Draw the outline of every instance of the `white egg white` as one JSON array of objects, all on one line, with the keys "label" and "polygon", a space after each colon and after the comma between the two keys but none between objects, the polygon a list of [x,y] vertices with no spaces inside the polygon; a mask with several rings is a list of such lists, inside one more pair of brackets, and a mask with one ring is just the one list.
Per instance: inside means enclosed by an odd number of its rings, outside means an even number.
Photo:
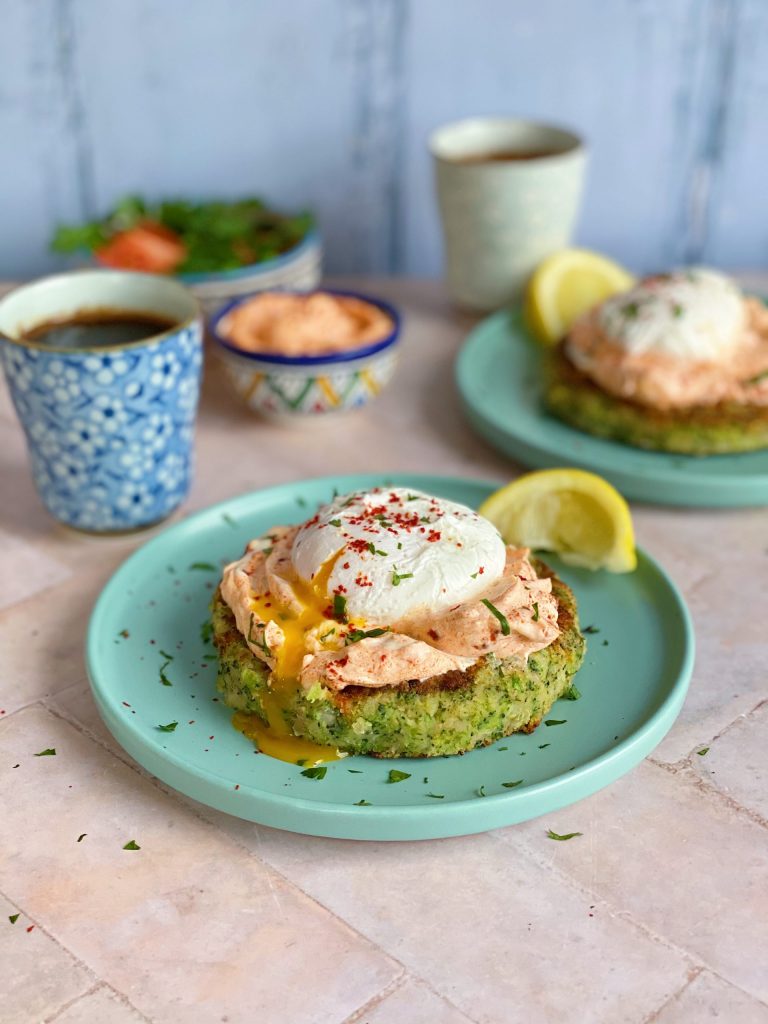
[{"label": "white egg white", "polygon": [[387,625],[430,612],[440,612],[477,597],[502,575],[506,558],[505,544],[494,526],[468,507],[406,488],[392,487],[340,496],[322,509],[297,532],[292,549],[292,562],[298,575],[309,582],[330,559],[336,558],[328,583],[329,600],[337,593],[345,598],[347,615],[371,624]]}]

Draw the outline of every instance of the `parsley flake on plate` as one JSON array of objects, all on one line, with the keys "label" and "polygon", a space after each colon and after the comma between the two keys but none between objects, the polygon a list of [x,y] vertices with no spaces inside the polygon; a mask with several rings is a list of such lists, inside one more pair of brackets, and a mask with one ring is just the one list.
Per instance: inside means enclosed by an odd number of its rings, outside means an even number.
[{"label": "parsley flake on plate", "polygon": [[697,755],[700,756],[705,756],[708,752],[710,748],[711,747],[707,746],[697,751]]},{"label": "parsley flake on plate", "polygon": [[167,661],[162,664],[159,670],[159,676],[161,684],[169,687],[173,685],[167,676],[165,670],[171,662]]},{"label": "parsley flake on plate", "polygon": [[411,773],[403,772],[399,770],[391,769],[388,774],[387,782],[391,784],[403,781],[411,777]]},{"label": "parsley flake on plate", "polygon": [[128,850],[132,851],[136,850],[140,850],[142,848],[133,840],[131,840],[123,846],[123,850]]},{"label": "parsley flake on plate", "polygon": [[214,564],[207,562],[193,562],[189,567],[190,570],[197,570],[213,572],[217,572],[218,568]]},{"label": "parsley flake on plate", "polygon": [[324,778],[327,772],[327,767],[324,765],[317,765],[319,766],[314,766],[304,769],[300,774],[307,778],[320,780]]},{"label": "parsley flake on plate", "polygon": [[600,628],[594,625],[595,624],[590,624],[582,629],[582,634],[596,634],[600,632]]},{"label": "parsley flake on plate", "polygon": [[546,834],[548,838],[558,841],[566,841],[584,834],[580,832],[573,832],[565,834],[559,834],[550,829],[548,829]]},{"label": "parsley flake on plate", "polygon": [[33,755],[37,757],[48,756],[56,756],[56,748],[47,748]]},{"label": "parsley flake on plate", "polygon": [[9,920],[11,924],[15,924],[18,919],[20,915],[19,913],[15,913],[15,914],[9,916],[8,919]]},{"label": "parsley flake on plate", "polygon": [[567,720],[561,720],[549,719],[545,721],[545,726],[557,726],[562,724],[566,724]]},{"label": "parsley flake on plate", "polygon": [[578,688],[572,683],[568,688],[561,696],[561,698],[571,701],[575,701],[579,699],[582,695]]},{"label": "parsley flake on plate", "polygon": [[426,796],[430,798],[439,799],[444,799],[444,794],[427,793]]},{"label": "parsley flake on plate", "polygon": [[369,801],[362,799],[359,801],[355,802],[354,806],[372,806],[372,805]]},{"label": "parsley flake on plate", "polygon": [[522,780],[518,780],[507,782],[503,782],[502,785],[505,788],[515,788],[523,783],[524,780],[520,779]]},{"label": "parsley flake on plate", "polygon": [[158,724],[156,728],[160,731],[167,733],[174,732],[177,727],[178,723],[176,720],[167,724]]}]

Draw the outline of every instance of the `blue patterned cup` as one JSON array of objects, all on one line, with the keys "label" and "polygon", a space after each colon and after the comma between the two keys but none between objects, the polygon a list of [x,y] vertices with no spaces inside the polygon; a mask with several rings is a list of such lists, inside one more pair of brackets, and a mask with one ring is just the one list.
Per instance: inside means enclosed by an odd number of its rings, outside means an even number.
[{"label": "blue patterned cup", "polygon": [[[184,500],[190,486],[193,431],[202,366],[202,323],[197,300],[179,283],[160,276],[98,269],[54,276],[19,288],[0,301],[0,357],[15,406],[27,438],[34,481],[46,507],[56,519],[78,529],[100,533],[119,532],[149,526],[165,518]],[[45,321],[66,319],[90,310],[135,311],[175,322],[171,328],[136,342],[81,348],[57,348],[22,336]]]}]

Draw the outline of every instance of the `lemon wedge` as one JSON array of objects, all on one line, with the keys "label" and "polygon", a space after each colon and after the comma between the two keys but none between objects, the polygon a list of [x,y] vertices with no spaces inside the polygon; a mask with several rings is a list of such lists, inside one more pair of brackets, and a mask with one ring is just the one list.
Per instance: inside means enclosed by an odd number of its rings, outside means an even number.
[{"label": "lemon wedge", "polygon": [[605,569],[617,573],[632,572],[637,564],[633,527],[629,508],[625,500],[611,484],[596,474],[574,468],[563,468],[538,471],[526,474],[495,492],[480,506],[479,514],[490,520],[499,530],[506,543],[555,552],[568,564],[594,569]]},{"label": "lemon wedge", "polygon": [[591,308],[616,293],[627,290],[635,283],[635,278],[617,263],[592,251],[581,249],[566,249],[555,253],[543,261],[534,272],[527,286],[524,307],[526,325],[539,341],[550,346],[557,343],[567,332],[576,319]]}]

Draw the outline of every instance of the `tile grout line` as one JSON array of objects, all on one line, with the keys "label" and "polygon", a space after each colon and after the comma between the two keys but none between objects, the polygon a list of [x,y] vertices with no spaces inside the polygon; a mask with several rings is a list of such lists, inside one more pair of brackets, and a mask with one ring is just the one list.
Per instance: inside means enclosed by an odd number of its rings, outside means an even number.
[{"label": "tile grout line", "polygon": [[356,1009],[341,1022],[341,1024],[357,1024],[361,1021],[362,1016],[372,1010],[391,995],[400,990],[408,980],[408,972],[403,972],[394,979],[366,1002]]},{"label": "tile grout line", "polygon": [[670,1006],[682,996],[690,987],[693,983],[703,972],[703,968],[694,967],[689,972],[686,981],[654,1010],[648,1016],[643,1019],[642,1024],[654,1024],[666,1007]]},{"label": "tile grout line", "polygon": [[711,783],[696,772],[691,761],[687,759],[683,762],[679,762],[674,766],[655,761],[650,762],[656,767],[670,775],[683,778],[694,786],[702,795],[724,804],[737,815],[742,816],[763,829],[768,829],[768,820],[758,813],[740,803],[727,793]]},{"label": "tile grout line", "polygon": [[102,989],[110,993],[124,1006],[132,1011],[139,1018],[147,1024],[152,1024],[151,1019],[142,1013],[133,1006],[124,994],[105,981],[98,981],[95,985],[86,992],[74,998],[63,1005],[52,1015],[45,1018],[42,1024],[54,1024],[64,1012],[82,1000]]}]

